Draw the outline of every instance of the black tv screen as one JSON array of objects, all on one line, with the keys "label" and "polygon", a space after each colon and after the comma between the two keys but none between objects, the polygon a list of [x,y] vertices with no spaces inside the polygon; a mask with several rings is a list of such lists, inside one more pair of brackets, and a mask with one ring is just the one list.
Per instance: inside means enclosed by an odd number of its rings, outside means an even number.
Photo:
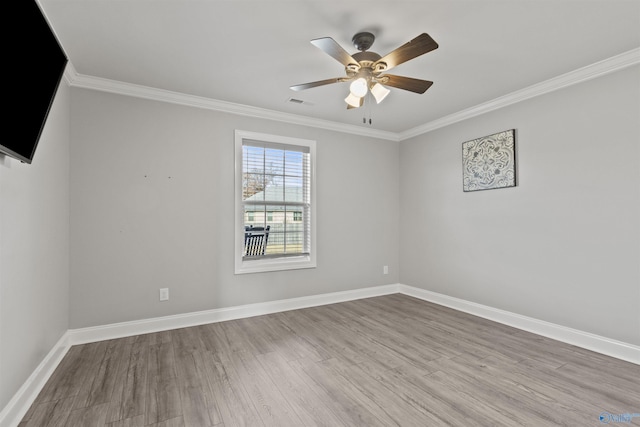
[{"label": "black tv screen", "polygon": [[4,134],[0,139],[0,152],[26,163],[31,163],[52,103],[63,76],[67,60],[66,55],[35,0],[18,0],[11,3],[11,8],[14,12],[9,19],[16,25],[12,26],[15,34],[4,42],[10,53],[9,59],[15,67],[16,74],[20,77],[19,81],[6,84],[9,94],[9,102],[5,104],[8,115]]}]

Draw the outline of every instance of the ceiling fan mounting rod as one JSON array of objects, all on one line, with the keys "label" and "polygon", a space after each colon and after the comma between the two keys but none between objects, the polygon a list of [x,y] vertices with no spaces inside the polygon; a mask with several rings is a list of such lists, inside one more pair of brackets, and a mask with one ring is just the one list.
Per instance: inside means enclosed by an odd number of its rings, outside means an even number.
[{"label": "ceiling fan mounting rod", "polygon": [[359,32],[352,37],[352,42],[356,48],[360,51],[365,51],[369,49],[375,41],[375,37],[372,33],[368,32]]}]

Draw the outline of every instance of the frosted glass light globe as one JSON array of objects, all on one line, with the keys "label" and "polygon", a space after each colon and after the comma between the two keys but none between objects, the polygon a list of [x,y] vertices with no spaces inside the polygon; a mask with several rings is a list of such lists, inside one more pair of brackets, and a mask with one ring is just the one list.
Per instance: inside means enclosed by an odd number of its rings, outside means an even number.
[{"label": "frosted glass light globe", "polygon": [[362,97],[366,95],[367,91],[367,81],[363,78],[359,78],[357,79],[351,83],[350,87],[350,91],[354,96],[358,97]]}]

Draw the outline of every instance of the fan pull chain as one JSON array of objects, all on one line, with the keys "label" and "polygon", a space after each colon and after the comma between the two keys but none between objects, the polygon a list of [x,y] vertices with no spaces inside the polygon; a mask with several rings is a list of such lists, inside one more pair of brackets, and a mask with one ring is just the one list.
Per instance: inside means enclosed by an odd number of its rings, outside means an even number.
[{"label": "fan pull chain", "polygon": [[366,114],[367,112],[369,116],[368,123],[370,125],[372,125],[371,110],[371,96],[370,92],[368,92],[365,99],[366,111],[364,115],[363,116],[363,124],[367,124]]}]

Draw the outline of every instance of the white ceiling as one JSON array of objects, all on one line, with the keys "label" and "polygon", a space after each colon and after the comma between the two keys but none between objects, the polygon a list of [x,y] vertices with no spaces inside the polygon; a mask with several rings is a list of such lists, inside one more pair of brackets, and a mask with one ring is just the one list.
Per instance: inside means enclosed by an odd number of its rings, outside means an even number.
[{"label": "white ceiling", "polygon": [[[295,0],[281,1],[259,0],[38,0],[78,74],[209,99],[394,133],[401,133],[461,111],[640,47],[640,0],[433,0],[413,1]],[[392,73],[433,81],[434,85],[422,95],[396,89],[380,104],[348,111],[343,100],[349,91],[347,82],[295,92],[289,89],[290,85],[343,76],[344,66],[310,43],[311,38],[332,37],[351,54],[357,52],[351,43],[352,36],[363,29],[376,34],[376,41],[370,50],[383,55],[426,31],[440,45],[438,49],[398,66]],[[289,102],[290,98],[304,100],[303,105]],[[373,119],[371,125],[362,123],[363,116]]]}]

